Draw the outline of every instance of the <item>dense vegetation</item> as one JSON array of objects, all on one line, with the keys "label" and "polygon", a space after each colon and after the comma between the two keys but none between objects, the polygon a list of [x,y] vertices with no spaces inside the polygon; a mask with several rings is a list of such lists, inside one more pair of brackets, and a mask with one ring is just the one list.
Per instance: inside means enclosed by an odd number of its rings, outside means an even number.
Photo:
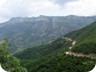
[{"label": "dense vegetation", "polygon": [[[72,48],[72,51],[75,52],[86,54],[96,54],[96,39],[94,38],[95,39],[89,38],[85,38],[87,39],[83,40],[76,45]],[[91,37],[92,37],[92,36],[91,35]]]},{"label": "dense vegetation", "polygon": [[95,22],[90,25],[80,30],[70,33],[65,36],[70,37],[76,40],[77,42],[77,43],[72,49],[72,51],[76,52],[81,53],[81,52],[85,54],[96,54],[96,22]]},{"label": "dense vegetation", "polygon": [[76,41],[76,45],[72,46],[71,52],[72,51],[78,53],[82,53],[86,55],[88,54],[89,55],[94,55],[94,58],[80,57],[72,55],[70,56],[71,55],[66,55],[65,53],[66,51],[70,51],[69,48],[70,47],[72,42],[66,41],[66,40],[62,38],[52,42],[48,44],[33,48],[27,49],[22,52],[19,52],[21,53],[14,55],[21,59],[21,64],[28,69],[28,72],[87,72],[91,70],[94,66],[96,62],[95,56],[96,52],[96,29],[95,31],[96,27],[96,22],[94,22],[94,23],[88,26],[87,27],[77,31],[70,33],[66,35],[65,36],[65,37],[72,38],[73,42],[74,40]]},{"label": "dense vegetation", "polygon": [[21,63],[26,69],[27,67],[28,72],[87,72],[91,70],[92,70],[96,62],[96,60],[94,59],[83,57],[76,57],[68,55],[66,55],[64,54],[64,50],[54,55],[45,57],[44,58],[40,58],[34,61],[33,59],[20,59],[22,60]]},{"label": "dense vegetation", "polygon": [[[65,54],[60,54],[62,55],[55,55],[57,56],[50,58],[45,59],[47,60],[38,61],[34,63],[35,62],[31,63],[33,62],[28,62],[30,63],[24,66],[28,69],[28,72],[87,72],[91,70],[92,70],[92,69],[94,66],[95,62],[94,61],[96,60],[92,60],[87,58],[79,57],[78,59],[78,57],[63,55]],[[24,63],[23,61],[22,64]]]},{"label": "dense vegetation", "polygon": [[20,66],[20,61],[15,57],[10,54],[7,50],[8,46],[10,46],[10,44],[7,44],[7,39],[5,38],[0,45],[0,63],[5,70],[11,72],[26,72],[28,71],[24,68]]}]

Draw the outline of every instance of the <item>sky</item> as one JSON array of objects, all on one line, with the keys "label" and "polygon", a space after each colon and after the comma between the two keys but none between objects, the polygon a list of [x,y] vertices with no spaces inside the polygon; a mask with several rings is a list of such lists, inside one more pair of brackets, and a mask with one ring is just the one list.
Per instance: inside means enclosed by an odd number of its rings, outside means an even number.
[{"label": "sky", "polygon": [[10,18],[17,17],[30,17],[42,15],[51,16],[64,16],[71,15],[86,16],[91,16],[96,15],[96,0],[0,0],[0,23],[3,22],[4,22],[10,19]]}]

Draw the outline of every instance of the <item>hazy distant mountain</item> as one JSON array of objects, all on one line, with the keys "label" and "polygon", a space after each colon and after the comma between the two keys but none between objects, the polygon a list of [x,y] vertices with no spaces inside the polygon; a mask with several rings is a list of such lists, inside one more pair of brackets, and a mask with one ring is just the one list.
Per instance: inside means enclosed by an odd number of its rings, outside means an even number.
[{"label": "hazy distant mountain", "polygon": [[8,37],[10,42],[12,42],[12,43],[14,47],[15,48],[10,49],[14,52],[15,51],[17,51],[27,48],[34,46],[41,45],[39,44],[45,43],[51,40],[66,34],[67,33],[68,33],[75,30],[79,29],[83,27],[85,27],[85,26],[90,24],[96,20],[96,16],[89,17],[79,16],[69,15],[71,16],[44,16],[42,15],[38,17],[33,17],[29,18],[25,17],[26,18],[19,17],[10,19],[10,20],[4,23],[0,24],[0,39],[2,39],[4,37]]}]

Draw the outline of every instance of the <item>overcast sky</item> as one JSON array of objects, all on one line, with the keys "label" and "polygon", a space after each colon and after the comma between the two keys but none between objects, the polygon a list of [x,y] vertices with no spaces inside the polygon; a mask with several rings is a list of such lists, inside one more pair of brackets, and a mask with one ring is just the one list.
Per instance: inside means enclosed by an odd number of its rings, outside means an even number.
[{"label": "overcast sky", "polygon": [[85,16],[89,16],[96,15],[96,0],[0,0],[0,22],[4,22],[4,21],[8,20],[13,17],[29,17],[42,15],[53,16],[59,16],[74,15]]}]

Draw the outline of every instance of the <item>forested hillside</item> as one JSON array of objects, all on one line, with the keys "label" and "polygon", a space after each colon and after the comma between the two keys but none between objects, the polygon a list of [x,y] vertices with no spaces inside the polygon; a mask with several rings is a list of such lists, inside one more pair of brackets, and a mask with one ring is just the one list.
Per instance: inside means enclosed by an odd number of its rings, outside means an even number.
[{"label": "forested hillside", "polygon": [[[67,34],[68,35],[64,35],[64,37],[62,37],[48,44],[43,45],[35,48],[30,48],[28,51],[28,49],[15,55],[17,57],[21,59],[21,64],[28,69],[29,72],[87,72],[91,70],[95,65],[96,61],[96,22],[95,22],[90,25],[84,28],[77,31],[72,32]],[[75,40],[75,44],[74,42]]]},{"label": "forested hillside", "polygon": [[81,52],[85,54],[96,54],[96,22],[92,23],[92,24],[88,26],[83,29],[70,33],[65,36],[70,37],[71,37],[71,38],[76,40],[77,42],[77,44],[73,47],[72,51],[74,51],[75,53],[75,51],[79,53]]},{"label": "forested hillside", "polygon": [[50,56],[54,55],[63,49],[63,47],[67,47],[70,46],[72,41],[67,41],[63,38],[60,38],[56,40],[48,43],[48,44],[43,45],[39,46],[26,49],[23,51],[17,53],[16,56],[18,56],[18,58],[23,59],[28,59],[37,60],[38,58],[42,58],[46,56]]}]

